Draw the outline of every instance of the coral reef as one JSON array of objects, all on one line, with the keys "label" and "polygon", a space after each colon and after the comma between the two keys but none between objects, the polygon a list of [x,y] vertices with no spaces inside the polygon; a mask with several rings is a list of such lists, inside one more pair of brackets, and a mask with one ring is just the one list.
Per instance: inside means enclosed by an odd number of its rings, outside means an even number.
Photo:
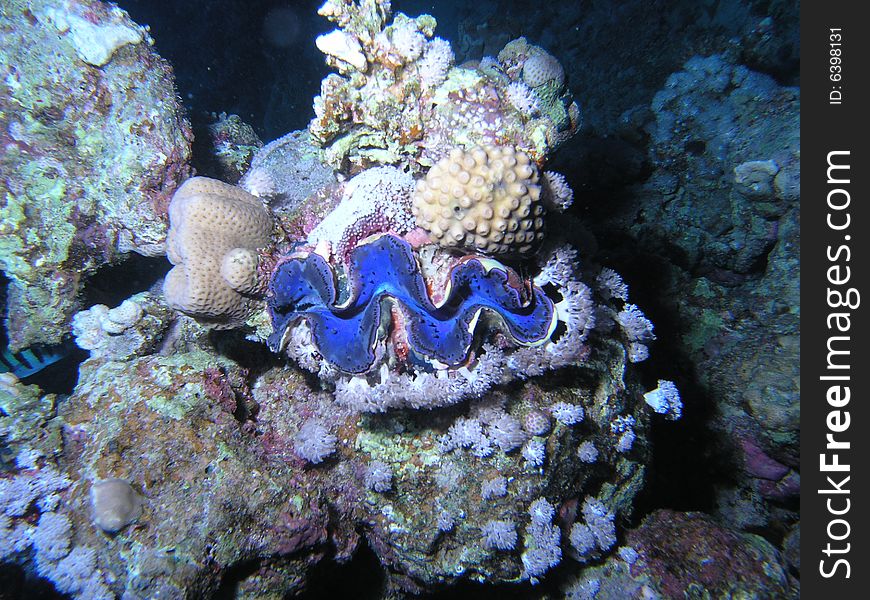
[{"label": "coral reef", "polygon": [[0,86],[0,129],[3,139],[0,161],[0,267],[10,281],[5,323],[11,346],[16,349],[37,343],[57,343],[66,335],[85,280],[102,265],[119,262],[131,251],[151,256],[164,252],[166,205],[179,182],[189,175],[190,129],[180,114],[169,66],[153,52],[147,30],[133,23],[121,9],[93,0],[64,2],[9,0],[0,16],[2,76]]},{"label": "coral reef", "polygon": [[[99,356],[83,363],[77,390],[46,425],[29,430],[42,437],[21,439],[15,447],[41,446],[38,452],[19,450],[18,467],[0,477],[0,490],[12,485],[32,492],[10,496],[19,502],[0,527],[3,536],[27,541],[8,546],[11,560],[21,560],[37,538],[42,573],[71,593],[97,583],[117,595],[213,595],[222,587],[222,578],[240,563],[257,566],[233,585],[249,597],[301,591],[307,569],[328,550],[340,561],[348,560],[364,539],[386,568],[390,588],[399,595],[469,578],[509,582],[540,575],[559,558],[559,527],[570,527],[578,500],[594,493],[608,515],[627,514],[643,480],[648,448],[639,442],[629,455],[618,453],[608,423],[612,416],[634,410],[641,432],[650,414],[623,382],[625,351],[610,343],[587,370],[587,384],[545,392],[535,381],[494,392],[487,400],[469,407],[461,427],[451,414],[411,412],[362,418],[336,404],[332,394],[311,388],[300,372],[276,366],[256,376],[223,357],[194,348],[167,356],[141,356],[122,363]],[[464,446],[465,440],[486,435],[498,441],[517,434],[523,415],[581,400],[590,416],[572,427],[558,423],[538,439],[549,448],[546,466],[531,468],[507,445],[480,457]],[[579,440],[592,441],[602,449],[600,462],[593,468],[576,460],[574,453]],[[38,537],[21,515],[36,505],[46,525]],[[446,451],[438,439],[450,430],[462,446]],[[244,416],[240,406],[256,407],[256,421]],[[83,569],[75,570],[61,561],[76,559]],[[87,571],[68,585],[63,577],[82,572]],[[473,485],[485,472],[488,486]],[[58,457],[57,464],[42,457],[46,452]],[[198,519],[183,518],[196,508]],[[63,435],[43,437],[52,428]]]},{"label": "coral reef", "polygon": [[[596,204],[576,171],[551,164],[552,152],[578,131],[581,116],[566,83],[584,83],[600,126],[602,93],[576,73],[601,81],[591,66],[556,60],[582,52],[543,33],[538,41],[495,35],[462,65],[429,16],[392,15],[388,0],[327,0],[320,10],[336,27],[315,40],[334,72],[323,79],[308,129],[290,133],[264,146],[240,119],[222,115],[211,129],[214,157],[209,171],[229,183],[196,176],[174,190],[186,171],[187,124],[174,118],[174,94],[167,92],[150,128],[132,126],[138,160],[109,143],[120,159],[112,172],[86,174],[68,164],[25,194],[12,189],[0,211],[1,224],[47,224],[78,239],[80,210],[109,232],[77,241],[62,259],[45,259],[35,280],[15,236],[0,243],[14,290],[23,280],[41,291],[55,272],[84,276],[126,251],[165,252],[174,266],[159,288],[94,304],[75,314],[78,278],[51,307],[59,315],[45,331],[71,328],[78,345],[90,351],[71,394],[46,394],[8,374],[0,374],[0,556],[73,598],[215,597],[264,598],[299,596],[318,561],[349,562],[365,546],[384,569],[383,598],[416,596],[465,582],[513,585],[519,595],[549,598],[560,584],[566,598],[721,596],[795,597],[798,584],[787,569],[796,565],[796,403],[791,367],[796,351],[795,248],[799,186],[796,93],[722,55],[692,59],[621,121],[622,137],[648,146],[649,178]],[[703,394],[682,387],[684,360],[658,359],[661,343],[689,346],[709,396],[722,395],[712,422],[741,464],[734,490],[715,489],[722,525],[699,513],[655,510],[638,515],[638,499],[650,472],[685,463],[652,454],[694,435],[671,422],[684,416],[697,426]],[[87,65],[85,81],[100,91],[110,76],[140,76],[145,92],[166,67],[149,51],[150,37],[118,9],[89,0],[71,0],[57,7],[38,0],[30,17],[17,0],[5,20],[27,20],[68,65]],[[116,82],[104,132],[78,107],[62,106],[48,85],[49,110],[8,111],[0,95],[0,118],[10,141],[3,160],[24,171],[42,163],[46,140],[70,136],[68,119],[83,118],[73,140],[87,169],[105,167],[107,158],[91,150],[140,113],[117,100],[123,89],[135,107],[154,101]],[[36,93],[32,74],[11,65],[2,84],[17,104]],[[666,291],[649,290],[641,269],[668,261]],[[760,537],[731,528],[778,526],[785,554]],[[152,162],[155,139],[170,130],[171,152]],[[99,203],[88,193],[62,194],[73,183],[106,192]],[[606,212],[596,225],[614,234],[596,242],[585,225]],[[629,267],[626,278],[597,262],[603,257]],[[689,496],[698,473],[685,473],[681,488]],[[576,22],[576,8],[560,5],[566,19]],[[37,33],[10,33],[21,44]]]},{"label": "coral reef", "polygon": [[[315,117],[308,126],[313,139],[323,150],[325,162],[338,170],[358,169],[378,164],[406,164],[416,171],[434,164],[456,146],[462,147],[511,145],[541,163],[555,148],[573,135],[580,123],[579,109],[564,86],[564,75],[557,60],[538,47],[525,44],[526,54],[510,53],[513,70],[487,69],[455,65],[450,43],[433,36],[437,21],[429,15],[410,18],[400,12],[390,21],[390,2],[377,0],[359,4],[328,0],[318,12],[339,27],[317,39],[318,48],[326,55],[328,64],[340,71],[323,80],[320,94],[314,101]],[[534,83],[527,98],[518,100],[523,94],[516,85],[523,78],[522,65],[534,55],[527,79]],[[541,111],[532,110],[533,98],[541,101]]]}]

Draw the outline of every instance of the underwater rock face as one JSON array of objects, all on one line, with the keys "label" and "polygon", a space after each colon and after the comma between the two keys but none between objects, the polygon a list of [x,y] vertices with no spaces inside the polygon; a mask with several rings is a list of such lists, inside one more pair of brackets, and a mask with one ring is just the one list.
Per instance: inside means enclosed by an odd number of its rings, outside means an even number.
[{"label": "underwater rock face", "polygon": [[[723,55],[689,60],[684,70],[669,77],[670,85],[656,96],[653,106],[656,116],[652,153],[659,168],[649,183],[661,193],[664,181],[671,190],[664,195],[667,208],[661,205],[646,214],[658,222],[658,233],[686,252],[690,262],[684,265],[693,281],[677,278],[684,290],[665,294],[668,298],[684,299],[679,307],[685,342],[696,361],[701,379],[720,404],[721,417],[715,427],[724,431],[740,455],[743,440],[750,440],[784,464],[797,469],[799,421],[799,246],[798,187],[774,184],[776,180],[800,182],[799,89],[780,86],[770,78],[729,62]],[[744,469],[745,493],[723,494],[721,510],[732,523],[764,522],[771,518],[762,497],[796,495],[795,471],[783,482],[756,478],[749,467]],[[740,496],[757,498],[756,508],[747,508]],[[677,154],[695,144],[699,152]],[[747,180],[762,180],[762,185],[747,186]],[[688,106],[700,107],[690,114]]]},{"label": "underwater rock face", "polygon": [[800,596],[799,583],[790,575],[783,555],[772,545],[760,536],[741,532],[718,523],[699,511],[683,513],[662,508],[648,515],[638,527],[627,532],[622,546],[602,564],[589,567],[562,586],[566,598],[594,598],[598,600],[620,600],[639,597],[678,598],[688,597],[735,598],[739,597],[796,599]]},{"label": "underwater rock face", "polygon": [[[645,130],[650,134],[649,159],[654,168],[648,180],[632,189],[631,200],[619,212],[606,215],[599,237],[605,241],[612,234],[633,240],[615,251],[624,253],[629,262],[636,263],[638,252],[650,253],[642,268],[667,273],[662,279],[671,283],[666,290],[654,290],[662,311],[670,312],[679,332],[676,351],[691,361],[700,387],[716,409],[709,427],[721,435],[709,436],[718,446],[708,451],[737,458],[737,482],[717,490],[720,516],[741,527],[789,527],[797,515],[776,505],[797,495],[798,472],[800,271],[799,266],[800,90],[782,86],[769,77],[738,64],[728,54],[691,58],[654,97]],[[779,475],[761,475],[755,466],[763,455],[783,468]]]},{"label": "underwater rock face", "polygon": [[166,206],[177,184],[188,176],[191,134],[177,104],[170,66],[153,52],[149,35],[118,8],[92,0],[64,2],[9,0],[0,15],[0,59],[4,74],[0,89],[0,129],[5,136],[0,155],[0,266],[10,280],[6,322],[11,347],[19,348],[37,343],[57,343],[66,334],[85,278],[103,265],[120,261],[130,251],[152,256],[164,251]]},{"label": "underwater rock face", "polygon": [[275,332],[268,342],[273,351],[281,351],[286,328],[300,318],[308,321],[316,348],[326,360],[347,373],[363,373],[375,362],[374,345],[384,314],[382,301],[389,297],[403,315],[410,351],[424,359],[456,367],[467,359],[476,325],[482,309],[499,315],[513,339],[521,345],[533,345],[545,342],[555,325],[553,304],[539,288],[535,287],[529,302],[524,302],[519,289],[511,286],[509,280],[517,278],[507,268],[493,261],[473,258],[461,263],[451,271],[444,297],[437,307],[432,303],[409,243],[393,236],[386,235],[356,247],[349,258],[348,299],[339,306],[334,274],[325,259],[314,253],[303,259],[290,259],[277,267],[270,283],[269,304]]},{"label": "underwater rock face", "polygon": [[[504,582],[528,579],[522,556],[536,543],[522,534],[534,528],[530,507],[543,496],[556,510],[544,528],[552,535],[575,518],[578,502],[593,494],[614,516],[627,514],[643,483],[648,450],[645,440],[649,416],[635,389],[622,379],[626,355],[619,344],[604,344],[579,385],[568,378],[555,390],[546,390],[534,382],[494,392],[458,420],[446,413],[415,411],[363,418],[337,404],[330,393],[314,390],[299,371],[275,367],[255,377],[228,359],[198,350],[166,356],[135,357],[127,363],[93,359],[84,363],[76,393],[62,405],[54,426],[62,428],[60,466],[71,474],[61,511],[69,519],[75,546],[96,551],[96,564],[117,594],[211,597],[239,564],[254,566],[233,583],[252,597],[300,592],[307,568],[328,554],[340,561],[348,560],[364,539],[386,570],[387,586],[399,594],[429,590],[464,579]],[[103,534],[91,523],[91,482],[112,477],[121,478],[144,496],[141,516],[111,537]],[[295,442],[315,414],[335,439],[334,453],[315,466],[296,457]],[[560,413],[570,405],[585,407],[586,417],[570,426],[559,421],[539,436],[521,429],[525,414]],[[544,463],[536,467],[516,449],[465,445],[468,433],[476,431],[478,444],[515,437],[540,441],[545,451]],[[513,552],[484,548],[482,530],[491,521],[512,521],[520,535]],[[619,435],[610,425],[618,415],[633,415],[638,438],[630,452],[618,450]],[[374,468],[391,473],[388,492],[370,484]],[[578,461],[576,450],[582,443],[594,445],[599,453],[593,462]],[[502,477],[505,492],[491,492],[482,483]]]},{"label": "underwater rock face", "polygon": [[[244,427],[235,416],[247,414],[254,402],[245,372],[229,360],[198,351],[165,357],[137,357],[128,362],[93,360],[83,363],[78,391],[62,407],[65,460],[76,474],[63,505],[77,535],[75,545],[96,550],[98,568],[114,577],[116,594],[138,597],[212,597],[220,586],[222,570],[254,558],[262,559],[263,568],[285,572],[284,576],[271,581],[276,590],[292,591],[299,584],[305,567],[319,556],[314,550],[326,537],[326,517],[320,494],[313,481],[301,484],[302,468],[286,464],[283,456],[265,456],[266,440],[252,435],[250,422]],[[112,478],[122,479],[144,495],[141,514],[133,524],[108,537],[92,524],[92,482]],[[286,379],[286,391],[292,392],[300,382]],[[130,555],[127,551],[131,543],[138,549]],[[124,512],[125,521],[136,513]]]}]

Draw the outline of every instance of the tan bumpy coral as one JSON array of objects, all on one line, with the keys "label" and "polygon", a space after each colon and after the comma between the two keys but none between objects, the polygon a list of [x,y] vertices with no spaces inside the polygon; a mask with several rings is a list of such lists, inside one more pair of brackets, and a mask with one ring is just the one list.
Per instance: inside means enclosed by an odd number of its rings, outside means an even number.
[{"label": "tan bumpy coral", "polygon": [[245,295],[258,290],[256,250],[269,245],[272,222],[268,211],[256,197],[237,187],[216,180],[203,177],[195,177],[185,182],[176,192],[169,207],[170,225],[167,241],[167,257],[175,266],[167,275],[164,282],[164,295],[170,307],[217,326],[234,326],[244,320],[248,312],[249,298]]},{"label": "tan bumpy coral", "polygon": [[529,254],[543,238],[544,216],[538,170],[525,153],[506,146],[485,146],[468,150],[456,149],[432,167],[425,178],[418,182],[414,198],[413,210],[418,225],[428,231],[432,240],[445,247],[472,249],[489,254]]}]

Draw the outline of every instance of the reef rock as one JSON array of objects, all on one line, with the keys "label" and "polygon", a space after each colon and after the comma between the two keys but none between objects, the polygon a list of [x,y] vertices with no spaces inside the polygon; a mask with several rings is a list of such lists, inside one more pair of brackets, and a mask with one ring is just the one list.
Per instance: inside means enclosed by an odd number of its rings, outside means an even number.
[{"label": "reef rock", "polygon": [[94,0],[63,2],[9,0],[0,15],[0,71],[0,130],[4,133],[0,161],[0,267],[10,281],[6,322],[11,347],[19,348],[37,343],[56,343],[67,333],[85,279],[103,265],[120,261],[129,251],[153,256],[164,252],[167,204],[176,186],[189,174],[191,129],[181,116],[169,65],[153,52],[147,30],[133,23],[122,9]]},{"label": "reef rock", "polygon": [[[737,463],[738,485],[718,490],[720,512],[729,522],[746,527],[773,526],[788,528],[797,516],[787,505],[798,496],[799,388],[799,155],[799,89],[779,85],[774,79],[737,64],[728,54],[689,59],[683,69],[671,75],[653,100],[645,129],[649,136],[649,157],[653,170],[648,180],[632,188],[634,199],[607,215],[600,239],[612,233],[620,242],[619,253],[634,253],[630,260],[639,271],[660,272],[670,287],[654,290],[661,311],[671,314],[674,325],[681,333],[676,352],[692,362],[702,395],[714,416],[710,426],[720,434],[708,436],[718,446],[708,450]],[[777,463],[776,470],[760,466]],[[638,253],[647,255],[638,265]]]},{"label": "reef rock", "polygon": [[571,599],[595,598],[599,600],[621,600],[628,597],[658,598],[705,597],[799,598],[799,583],[790,574],[783,556],[762,537],[728,528],[715,522],[706,515],[695,512],[684,513],[668,510],[659,510],[648,515],[638,527],[626,533],[624,545],[602,564],[587,569],[563,586],[565,597]]},{"label": "reef rock", "polygon": [[[579,385],[566,378],[557,390],[545,389],[535,382],[494,391],[484,402],[447,413],[412,412],[362,417],[336,404],[331,394],[311,389],[300,372],[276,366],[256,377],[230,360],[198,350],[167,356],[136,357],[124,363],[95,358],[84,363],[77,391],[59,410],[64,442],[59,466],[69,469],[61,512],[69,521],[75,546],[96,552],[96,563],[115,594],[213,595],[231,576],[239,591],[251,596],[299,591],[309,566],[330,553],[338,561],[348,560],[364,539],[385,567],[391,589],[418,592],[463,579],[496,582],[538,578],[561,560],[559,527],[571,527],[580,498],[594,496],[613,521],[631,513],[632,500],[643,484],[648,448],[644,440],[649,415],[635,390],[622,379],[626,356],[620,345],[605,345],[581,373]],[[135,501],[135,522],[109,537],[91,525],[93,485],[107,479],[123,479]],[[314,466],[300,453],[299,439],[313,418],[332,439],[332,452]],[[482,542],[491,521],[504,521],[521,534],[514,549],[487,547]],[[527,432],[522,424],[527,416],[553,413],[557,421],[547,431]],[[619,420],[632,423],[638,439],[632,447],[619,449]],[[534,464],[519,447],[530,440],[539,442],[544,460]],[[373,469],[390,472],[389,489],[372,485]],[[580,443],[596,447],[594,460],[576,458]],[[542,516],[532,508],[538,505],[552,507]],[[486,483],[502,478],[504,490]],[[552,544],[547,555],[532,550]]]}]

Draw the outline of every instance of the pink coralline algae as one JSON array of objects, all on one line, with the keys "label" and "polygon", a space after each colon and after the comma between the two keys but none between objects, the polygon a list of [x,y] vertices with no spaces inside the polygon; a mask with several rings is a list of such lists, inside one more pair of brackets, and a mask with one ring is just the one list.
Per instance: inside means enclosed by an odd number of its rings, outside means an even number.
[{"label": "pink coralline algae", "polygon": [[308,235],[308,242],[313,246],[320,244],[329,244],[331,251],[339,261],[346,262],[350,251],[366,238],[377,233],[388,232],[402,236],[415,228],[414,218],[411,212],[411,197],[416,183],[410,175],[392,167],[376,167],[365,171],[348,181],[343,187],[342,198],[337,207],[324,218]]}]

